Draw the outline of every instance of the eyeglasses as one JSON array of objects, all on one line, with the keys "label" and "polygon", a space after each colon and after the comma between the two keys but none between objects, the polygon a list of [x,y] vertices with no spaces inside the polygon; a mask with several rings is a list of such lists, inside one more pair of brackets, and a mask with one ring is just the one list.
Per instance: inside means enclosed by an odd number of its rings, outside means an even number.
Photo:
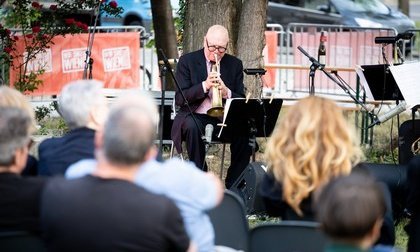
[{"label": "eyeglasses", "polygon": [[210,52],[214,52],[217,48],[218,52],[222,53],[226,52],[227,48],[225,47],[217,46],[211,45],[213,46],[209,46],[207,39],[206,40],[207,47]]}]

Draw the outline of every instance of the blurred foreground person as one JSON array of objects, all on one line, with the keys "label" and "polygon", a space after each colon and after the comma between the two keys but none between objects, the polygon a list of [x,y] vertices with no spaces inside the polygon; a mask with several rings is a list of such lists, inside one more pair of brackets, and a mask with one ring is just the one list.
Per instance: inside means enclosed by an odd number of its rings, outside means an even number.
[{"label": "blurred foreground person", "polygon": [[117,107],[112,109],[102,131],[98,131],[95,140],[97,164],[92,174],[79,179],[67,180],[59,178],[47,186],[43,195],[42,208],[42,221],[45,233],[47,247],[52,251],[188,251],[194,251],[194,246],[190,246],[190,241],[185,231],[183,222],[178,209],[172,201],[165,197],[153,194],[134,184],[135,176],[140,167],[146,162],[155,157],[156,151],[153,147],[155,138],[156,124],[155,114],[150,109],[135,107]]},{"label": "blurred foreground person", "polygon": [[[302,99],[287,110],[280,120],[267,144],[265,156],[269,165],[268,171],[261,184],[260,193],[270,216],[279,216],[283,219],[290,220],[314,220],[314,214],[312,206],[313,193],[332,179],[338,176],[348,175],[363,156],[354,131],[345,119],[341,109],[331,100],[315,96],[311,96]],[[384,226],[381,243],[393,245],[395,238],[390,197],[388,197],[387,225]]]},{"label": "blurred foreground person", "polygon": [[325,252],[341,252],[345,251],[349,252],[386,251],[396,251],[391,247],[380,246],[373,248],[372,247],[380,236],[380,232],[386,208],[385,200],[381,185],[375,181],[372,177],[359,173],[354,173],[348,176],[342,176],[329,182],[315,198],[316,219],[320,222],[321,228],[331,239],[331,243],[327,245]]},{"label": "blurred foreground person", "polygon": [[68,167],[72,164],[82,159],[94,157],[94,139],[95,131],[101,127],[108,111],[105,97],[102,91],[103,83],[95,80],[80,80],[69,83],[65,86],[58,98],[59,111],[70,131],[61,137],[54,137],[43,141],[39,146],[38,153],[39,151],[39,174],[47,176],[58,175],[63,175]]},{"label": "blurred foreground person", "polygon": [[[199,252],[214,252],[214,230],[206,211],[209,210],[219,204],[223,196],[223,186],[221,180],[211,173],[207,173],[197,169],[192,162],[184,162],[178,159],[172,159],[161,163],[152,158],[140,166],[135,176],[134,182],[138,185],[154,193],[160,194],[164,195],[173,200],[180,210],[188,235],[197,247]],[[124,110],[134,107],[139,109],[150,110],[156,120],[154,124],[158,125],[158,113],[156,104],[150,96],[143,93],[131,93],[117,98],[112,108],[118,107]],[[93,172],[98,162],[93,159],[83,160],[69,167],[66,173],[66,178],[77,178]]]},{"label": "blurred foreground person", "polygon": [[[27,98],[22,93],[17,90],[7,86],[1,84],[0,89],[0,107],[16,107],[21,109],[28,113],[31,119],[30,134],[33,134],[36,130],[35,118],[35,114],[33,109]],[[24,176],[36,176],[38,172],[38,161],[33,155],[29,155],[25,166],[21,174]],[[28,147],[31,148],[31,146]]]},{"label": "blurred foreground person", "polygon": [[13,107],[0,107],[0,203],[0,231],[24,230],[36,233],[40,232],[39,219],[39,207],[42,190],[46,182],[46,178],[28,177],[21,177],[20,174],[24,168],[27,161],[28,151],[28,145],[30,141],[30,131],[33,121],[27,111]]}]

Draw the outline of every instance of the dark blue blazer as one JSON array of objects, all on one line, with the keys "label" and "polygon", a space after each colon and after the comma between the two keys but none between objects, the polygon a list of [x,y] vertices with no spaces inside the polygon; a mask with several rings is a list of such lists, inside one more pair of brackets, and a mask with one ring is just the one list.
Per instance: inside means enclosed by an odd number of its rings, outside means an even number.
[{"label": "dark blue blazer", "polygon": [[[206,59],[204,53],[204,48],[181,56],[177,65],[176,76],[177,81],[190,106],[192,111],[194,112],[208,95],[208,93],[203,92],[202,82],[206,80],[208,75],[207,70]],[[225,84],[232,92],[232,98],[245,97],[243,79],[243,68],[242,61],[231,55],[225,54],[220,62],[220,70],[221,78]],[[176,105],[180,107],[173,124],[171,132],[171,137],[179,153],[181,150],[181,127],[185,118],[190,113],[179,90],[177,90],[175,96]]]},{"label": "dark blue blazer", "polygon": [[70,131],[62,137],[46,139],[39,146],[38,153],[39,151],[38,174],[46,176],[63,175],[68,167],[72,164],[83,159],[94,158],[94,139],[95,131],[88,128],[82,127]]}]

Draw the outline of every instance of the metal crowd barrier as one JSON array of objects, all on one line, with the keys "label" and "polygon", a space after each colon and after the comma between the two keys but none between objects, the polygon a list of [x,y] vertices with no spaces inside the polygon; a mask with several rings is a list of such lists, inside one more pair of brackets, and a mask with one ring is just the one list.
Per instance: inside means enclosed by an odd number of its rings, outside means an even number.
[{"label": "metal crowd barrier", "polygon": [[[389,28],[370,28],[352,27],[340,25],[307,24],[295,23],[290,23],[283,34],[284,38],[279,44],[278,57],[279,61],[275,64],[266,64],[266,68],[277,69],[282,73],[276,75],[275,92],[286,95],[299,96],[299,93],[308,93],[308,89],[309,79],[308,75],[311,62],[302,54],[297,50],[297,46],[304,48],[312,57],[316,58],[319,42],[319,35],[321,31],[327,31],[327,40],[326,44],[327,50],[327,70],[337,72],[352,88],[356,89],[357,79],[354,69],[357,65],[361,65],[378,64],[382,62],[382,54],[381,45],[374,44],[374,38],[378,36],[395,36],[397,33],[395,29]],[[315,76],[315,92],[319,94],[345,96],[346,94],[341,88],[331,81],[318,70]],[[392,49],[390,45],[390,49],[384,48],[390,61],[392,61]]]},{"label": "metal crowd barrier", "polygon": [[[155,85],[158,85],[159,67],[158,69],[157,58],[154,47],[148,47],[147,44],[152,38],[151,34],[147,33],[145,28],[141,26],[96,26],[96,32],[100,33],[123,32],[140,32],[140,70],[140,81],[142,89],[149,90],[156,89]],[[8,76],[6,76],[7,72],[6,70],[8,66],[2,62],[0,72],[0,84],[7,84]],[[10,29],[13,34],[19,35],[22,31],[19,29]],[[89,27],[89,31],[93,31],[93,27]],[[2,45],[0,44],[0,50]]]},{"label": "metal crowd barrier", "polygon": [[[278,41],[276,50],[277,54],[274,63],[272,60],[265,64],[266,68],[276,72],[270,80],[275,93],[298,97],[300,93],[304,94],[308,92],[308,77],[310,62],[295,48],[299,45],[311,55],[316,58],[320,31],[327,31],[327,67],[329,71],[334,70],[355,88],[356,82],[356,75],[353,70],[356,65],[373,64],[380,64],[382,59],[381,45],[374,45],[374,36],[395,36],[397,33],[395,29],[387,28],[371,28],[351,27],[339,25],[332,25],[310,24],[290,23],[285,30],[280,24],[267,24],[267,30],[276,32]],[[141,89],[150,90],[160,90],[159,69],[157,62],[157,57],[154,46],[146,46],[153,37],[141,26],[97,26],[97,32],[112,32],[139,31],[141,40],[140,56],[140,77]],[[316,72],[316,87],[315,92],[322,94],[344,96],[345,94],[339,87],[327,79],[321,72]],[[420,43],[415,43],[415,39],[420,36],[420,29],[408,31],[415,34],[412,39],[410,50],[402,50],[406,62],[419,61]],[[0,72],[1,76],[0,83],[6,78],[5,66],[3,63]],[[11,32],[19,33],[16,29]],[[393,55],[388,55],[391,60]]]}]

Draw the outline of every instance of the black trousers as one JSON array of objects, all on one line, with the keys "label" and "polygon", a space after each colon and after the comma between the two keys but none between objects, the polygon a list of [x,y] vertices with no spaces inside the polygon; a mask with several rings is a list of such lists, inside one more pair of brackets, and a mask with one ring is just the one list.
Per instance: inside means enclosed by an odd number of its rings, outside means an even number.
[{"label": "black trousers", "polygon": [[237,125],[232,125],[223,129],[225,138],[221,139],[217,138],[220,128],[221,127],[216,125],[221,122],[218,118],[212,117],[205,114],[194,114],[197,123],[195,123],[193,118],[190,114],[186,117],[182,126],[182,139],[186,142],[189,159],[196,164],[196,166],[205,171],[208,169],[205,159],[206,152],[205,149],[205,142],[202,138],[205,133],[205,126],[208,124],[212,124],[214,128],[212,140],[230,143],[231,157],[231,164],[227,171],[227,175],[225,181],[226,188],[230,188],[250,162],[250,157],[252,153],[252,149],[249,143],[249,134],[247,124],[247,122],[237,122]]}]

